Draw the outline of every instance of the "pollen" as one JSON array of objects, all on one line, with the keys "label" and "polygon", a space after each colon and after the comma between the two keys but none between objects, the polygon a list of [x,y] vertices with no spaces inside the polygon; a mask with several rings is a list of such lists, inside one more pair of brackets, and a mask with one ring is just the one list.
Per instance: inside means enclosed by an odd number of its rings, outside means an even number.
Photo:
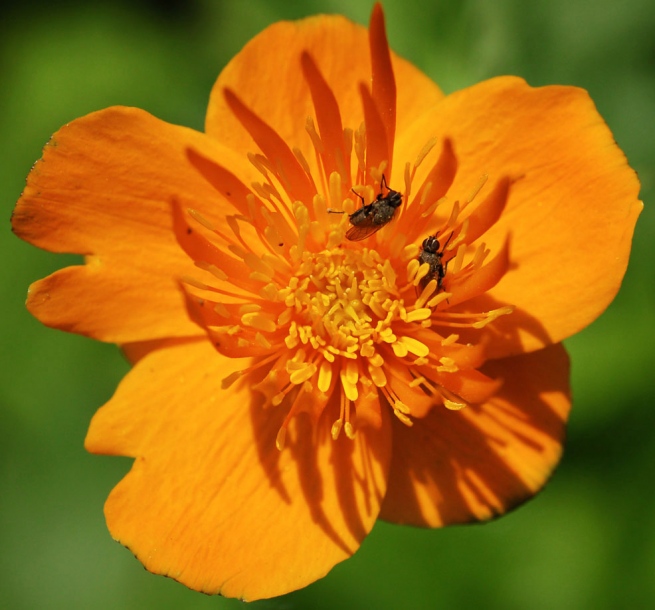
[{"label": "pollen", "polygon": [[[359,360],[376,361],[380,356],[380,346],[389,342],[394,322],[401,320],[406,310],[393,274],[377,252],[369,250],[347,250],[337,248],[316,253],[305,252],[297,273],[286,287],[279,289],[274,300],[283,302],[292,314],[284,341],[287,347],[308,346],[316,352],[316,357],[331,364],[338,355],[346,360],[339,372],[347,395],[354,401],[356,395],[360,368],[364,369]],[[328,385],[332,377],[324,363],[321,367],[321,386]]]}]

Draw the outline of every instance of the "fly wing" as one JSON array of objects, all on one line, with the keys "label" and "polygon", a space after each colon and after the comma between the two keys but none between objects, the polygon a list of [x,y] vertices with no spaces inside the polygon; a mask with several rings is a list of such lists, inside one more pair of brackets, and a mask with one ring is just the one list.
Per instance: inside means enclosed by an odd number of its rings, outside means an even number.
[{"label": "fly wing", "polygon": [[356,225],[352,225],[346,233],[346,238],[352,241],[359,241],[364,239],[375,233],[385,225],[379,224],[374,224],[372,214]]}]

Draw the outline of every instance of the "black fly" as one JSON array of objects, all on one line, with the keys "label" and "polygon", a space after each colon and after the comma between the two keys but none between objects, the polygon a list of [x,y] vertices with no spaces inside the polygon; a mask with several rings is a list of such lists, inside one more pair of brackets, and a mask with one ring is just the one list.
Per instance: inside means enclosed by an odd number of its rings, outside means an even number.
[{"label": "black fly", "polygon": [[420,265],[426,263],[430,266],[426,275],[422,277],[419,283],[416,287],[417,296],[419,296],[431,280],[436,280],[437,284],[436,289],[437,293],[443,289],[443,281],[446,275],[447,265],[442,262],[445,248],[452,237],[452,232],[442,249],[436,235],[427,237],[423,242],[418,258]]},{"label": "black fly", "polygon": [[388,186],[384,175],[382,175],[381,188],[387,192],[384,196],[382,190],[370,204],[364,204],[364,198],[358,195],[362,201],[363,206],[348,216],[352,226],[346,231],[346,238],[352,241],[359,241],[364,239],[376,232],[393,219],[396,209],[402,204],[402,195]]}]

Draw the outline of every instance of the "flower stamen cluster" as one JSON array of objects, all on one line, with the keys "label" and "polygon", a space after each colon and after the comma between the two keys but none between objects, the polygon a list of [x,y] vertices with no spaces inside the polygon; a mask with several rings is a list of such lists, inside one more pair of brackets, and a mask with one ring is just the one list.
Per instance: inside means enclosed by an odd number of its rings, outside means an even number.
[{"label": "flower stamen cluster", "polygon": [[[483,272],[494,281],[504,269],[503,258],[490,267],[484,264],[490,252],[482,242],[471,251],[466,240],[472,228],[468,215],[462,222],[459,217],[474,199],[488,178],[484,175],[463,203],[450,203],[441,186],[433,191],[433,181],[425,181],[413,201],[419,212],[403,210],[371,247],[352,244],[345,239],[349,219],[361,196],[366,202],[375,200],[375,182],[346,188],[361,176],[361,159],[355,167],[355,177],[344,182],[344,173],[333,171],[327,178],[325,192],[315,192],[316,181],[298,149],[293,152],[308,180],[294,187],[283,172],[284,158],[253,153],[247,157],[265,180],[251,184],[252,190],[243,191],[243,214],[227,218],[232,235],[221,233],[196,211],[177,209],[177,237],[190,255],[208,254],[207,259],[196,259],[196,266],[209,274],[205,281],[185,278],[190,307],[220,352],[231,357],[253,357],[255,363],[223,380],[224,388],[257,369],[269,369],[255,387],[272,407],[285,404],[288,412],[277,438],[278,449],[284,446],[288,424],[302,410],[319,419],[336,388],[339,410],[331,431],[335,440],[342,430],[352,439],[359,424],[379,420],[381,405],[388,403],[396,417],[408,426],[438,403],[455,410],[464,407],[469,400],[443,382],[466,369],[468,377],[483,360],[483,349],[461,344],[453,329],[480,329],[501,315],[511,313],[511,306],[484,312],[449,312],[451,301],[457,294],[448,290],[438,291],[435,279],[428,282],[417,296],[417,288],[430,269],[417,260],[419,245],[396,227],[412,223],[413,233],[429,231],[429,220],[442,208],[451,209],[440,231],[453,234],[444,253],[450,282],[466,284],[467,279]],[[413,166],[405,165],[405,185],[409,194],[418,167],[436,147],[432,138],[420,151]],[[329,156],[311,119],[305,123],[322,168],[330,167]],[[455,164],[451,144],[446,141],[430,175],[434,177]],[[366,130],[361,126],[350,141],[355,149],[367,150]],[[473,392],[473,397],[485,396],[498,386],[478,374],[484,392]],[[368,171],[379,183],[388,162],[384,162]],[[293,200],[294,195],[311,185],[310,201]],[[412,394],[399,393],[397,379],[403,379]],[[362,415],[363,405],[372,405],[373,414]],[[328,212],[331,208],[347,212],[339,217]],[[232,95],[233,105],[243,111]]]},{"label": "flower stamen cluster", "polygon": [[[311,164],[298,146],[290,147],[277,132],[245,105],[231,89],[223,92],[228,107],[261,150],[247,156],[260,178],[246,187],[226,170],[191,151],[190,160],[240,212],[226,218],[231,235],[219,231],[196,211],[176,206],[176,231],[180,244],[206,274],[204,281],[185,278],[189,308],[222,355],[254,359],[248,367],[225,378],[223,388],[257,371],[261,379],[251,386],[263,394],[267,405],[284,405],[288,412],[277,438],[278,449],[284,446],[288,424],[298,412],[309,412],[315,422],[327,408],[336,411],[331,437],[337,439],[342,428],[350,439],[360,425],[378,425],[385,403],[406,426],[438,404],[455,410],[488,397],[498,386],[476,370],[484,360],[484,347],[460,342],[461,330],[476,331],[513,310],[506,306],[489,311],[455,311],[454,306],[497,282],[507,268],[506,250],[486,264],[490,250],[482,243],[471,246],[498,216],[506,201],[511,181],[503,177],[480,205],[481,218],[476,218],[470,207],[489,178],[483,173],[462,200],[447,195],[459,165],[450,140],[430,137],[416,154],[414,163],[405,162],[403,202],[392,222],[362,244],[346,240],[351,214],[360,206],[378,200],[386,176],[391,184],[391,163],[395,125],[395,86],[385,41],[378,49],[372,41],[373,95],[362,82],[359,88],[365,120],[356,128],[343,126],[335,95],[308,52],[301,54],[301,67],[314,104],[315,117],[307,117],[304,124],[316,160]],[[442,256],[447,274],[443,290],[434,279],[422,282],[431,269],[418,261],[419,245],[428,234],[450,235]]]}]

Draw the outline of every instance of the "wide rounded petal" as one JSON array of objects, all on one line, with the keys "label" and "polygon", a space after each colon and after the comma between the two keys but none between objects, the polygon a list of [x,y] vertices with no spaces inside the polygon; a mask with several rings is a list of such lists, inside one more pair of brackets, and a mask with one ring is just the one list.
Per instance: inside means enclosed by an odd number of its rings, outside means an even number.
[{"label": "wide rounded petal", "polygon": [[[516,305],[516,314],[500,318],[492,324],[495,335],[489,357],[499,357],[541,348],[551,342],[555,343],[587,326],[606,308],[619,289],[628,261],[634,226],[643,205],[638,200],[639,182],[585,90],[556,86],[532,88],[519,78],[501,76],[448,96],[404,133],[396,155],[414,155],[428,136],[451,139],[458,163],[457,174],[448,194],[449,199],[464,201],[485,173],[490,177],[477,202],[504,177],[512,179],[507,205],[499,220],[477,240],[498,251],[509,234],[511,269],[488,293],[496,305]],[[429,171],[427,160],[416,175],[420,185],[420,174]]]},{"label": "wide rounded petal", "polygon": [[[301,68],[301,57],[305,51],[312,57],[325,80],[332,89],[338,103],[344,127],[357,129],[364,118],[358,83],[371,83],[371,67],[368,32],[365,28],[342,17],[322,15],[292,22],[279,22],[269,27],[250,41],[232,60],[221,73],[212,91],[206,121],[206,132],[235,150],[256,151],[254,142],[235,118],[224,99],[224,88],[237,91],[245,104],[277,131],[290,146],[299,148],[312,165],[314,158],[309,138],[305,131],[305,118],[315,115],[309,86],[304,80]],[[416,117],[435,104],[443,95],[437,86],[414,66],[392,53],[392,63],[396,79],[397,99],[397,133],[402,132]]]},{"label": "wide rounded petal", "polygon": [[23,239],[49,251],[88,254],[87,265],[64,269],[32,286],[27,304],[34,315],[46,324],[116,343],[198,334],[198,329],[188,318],[178,283],[180,277],[194,272],[193,263],[178,245],[173,229],[171,204],[174,199],[205,209],[215,208],[215,217],[233,210],[187,159],[187,149],[192,147],[210,157],[231,160],[233,154],[200,133],[161,121],[138,109],[115,107],[88,115],[65,126],[54,135],[28,177],[27,184],[12,217],[13,230]]},{"label": "wide rounded petal", "polygon": [[393,421],[393,454],[387,493],[380,517],[393,522],[432,527],[489,519],[504,513],[530,498],[545,484],[561,456],[566,421],[570,407],[568,356],[563,347],[558,344],[530,354],[490,362],[481,370],[490,377],[503,379],[504,384],[494,397],[483,405],[470,405],[459,411],[435,407],[426,418],[416,420],[410,429],[399,422]]},{"label": "wide rounded petal", "polygon": [[283,452],[275,448],[276,435],[286,414],[283,408],[263,409],[257,394],[244,384],[221,390],[221,379],[248,363],[222,357],[205,341],[155,350],[139,360],[109,403],[102,407],[93,419],[85,446],[92,452],[133,456],[137,458],[129,474],[113,490],[104,508],[111,535],[130,549],[151,572],[165,574],[199,591],[246,599],[269,598],[303,586],[326,574],[333,565],[351,555],[374,524],[384,493],[391,446],[389,420],[385,418],[382,429],[362,428],[352,442],[343,435],[335,442],[329,436],[330,421],[323,419],[315,432],[302,414],[292,420]]}]

